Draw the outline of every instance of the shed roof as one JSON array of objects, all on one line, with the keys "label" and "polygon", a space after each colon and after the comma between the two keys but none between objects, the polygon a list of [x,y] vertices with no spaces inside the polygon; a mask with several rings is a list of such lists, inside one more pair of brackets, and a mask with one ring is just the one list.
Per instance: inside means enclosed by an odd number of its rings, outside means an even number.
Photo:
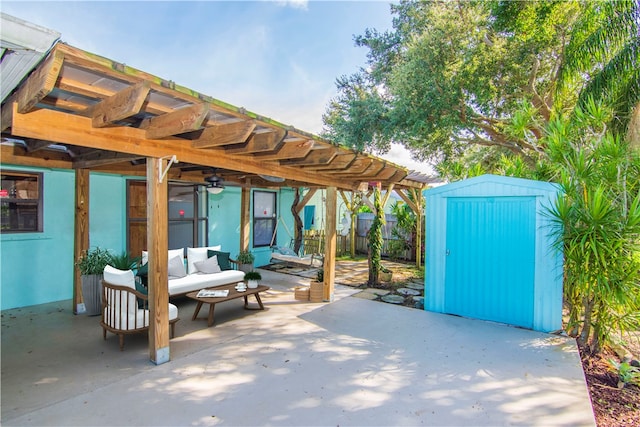
[{"label": "shed roof", "polygon": [[499,184],[505,186],[526,188],[546,192],[557,192],[558,188],[557,184],[541,181],[506,176],[487,174],[474,177],[429,189],[424,191],[425,197],[444,194],[457,191],[461,189],[476,186],[480,186],[486,184]]},{"label": "shed roof", "polygon": [[[36,69],[2,105],[2,162],[76,169],[80,168],[130,175],[144,175],[146,158],[176,156],[179,162],[172,167],[168,177],[172,179],[199,183],[214,172],[228,181],[241,185],[262,186],[320,187],[331,186],[348,190],[356,189],[362,182],[379,182],[401,188],[421,189],[427,185],[423,176],[415,175],[411,178],[407,169],[377,157],[361,153],[270,118],[227,103],[131,67],[59,42]],[[284,178],[284,182],[274,183],[272,177]]]}]

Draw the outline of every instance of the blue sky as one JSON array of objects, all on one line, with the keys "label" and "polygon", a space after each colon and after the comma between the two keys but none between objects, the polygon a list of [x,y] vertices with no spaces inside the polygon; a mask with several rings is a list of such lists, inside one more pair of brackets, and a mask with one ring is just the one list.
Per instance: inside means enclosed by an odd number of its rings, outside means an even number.
[{"label": "blue sky", "polygon": [[[380,31],[390,29],[392,20],[389,3],[381,1],[200,1],[196,2],[154,1],[61,2],[1,1],[0,8],[2,12],[60,32],[65,43],[128,65],[237,106],[316,134],[322,130],[322,116],[331,98],[337,95],[335,84],[336,77],[355,72],[366,64],[366,49],[356,47],[353,41],[354,35],[363,34],[366,28],[374,28]],[[408,153],[396,147],[385,158],[414,170],[429,172],[429,165],[412,162]]]}]

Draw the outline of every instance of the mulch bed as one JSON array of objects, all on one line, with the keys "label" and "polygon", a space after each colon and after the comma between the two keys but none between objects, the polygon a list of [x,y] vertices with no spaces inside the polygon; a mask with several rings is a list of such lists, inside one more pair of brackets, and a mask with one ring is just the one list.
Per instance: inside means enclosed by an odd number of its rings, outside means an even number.
[{"label": "mulch bed", "polygon": [[601,357],[589,357],[582,355],[582,364],[591,398],[592,404],[598,427],[630,426],[640,427],[640,387],[630,384],[626,385],[621,389],[617,387],[618,379],[617,375],[607,363],[608,357],[617,360],[616,355],[608,355]]}]

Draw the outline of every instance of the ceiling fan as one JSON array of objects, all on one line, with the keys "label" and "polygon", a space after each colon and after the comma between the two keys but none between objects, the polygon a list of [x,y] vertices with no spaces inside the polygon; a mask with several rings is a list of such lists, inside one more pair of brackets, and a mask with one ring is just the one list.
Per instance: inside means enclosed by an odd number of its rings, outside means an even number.
[{"label": "ceiling fan", "polygon": [[216,174],[216,169],[214,169],[213,175],[204,178],[206,182],[208,182],[207,188],[207,192],[211,194],[220,194],[224,189],[224,180]]}]

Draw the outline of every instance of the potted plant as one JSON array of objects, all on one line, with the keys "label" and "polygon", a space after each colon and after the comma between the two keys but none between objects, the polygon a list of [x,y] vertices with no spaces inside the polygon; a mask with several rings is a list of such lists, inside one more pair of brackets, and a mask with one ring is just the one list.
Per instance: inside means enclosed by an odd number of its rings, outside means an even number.
[{"label": "potted plant", "polygon": [[112,259],[112,255],[109,251],[96,247],[97,248],[87,250],[79,259],[76,264],[81,274],[81,280],[83,300],[85,305],[86,314],[90,316],[99,315],[101,310],[102,290],[101,282],[103,278],[103,271],[106,265],[110,263]]},{"label": "potted plant", "polygon": [[124,251],[118,255],[114,254],[110,254],[111,260],[107,263],[115,268],[122,270],[132,270],[138,267],[141,257],[132,258],[128,252]]},{"label": "potted plant", "polygon": [[254,255],[249,251],[240,251],[236,259],[238,266],[238,270],[242,271],[246,273],[253,271],[253,263],[255,259]]},{"label": "potted plant", "polygon": [[380,281],[385,282],[390,282],[392,279],[392,271],[385,267],[381,267],[379,274],[379,277]]},{"label": "potted plant", "polygon": [[310,284],[310,298],[309,298],[311,302],[322,302],[323,298],[324,280],[324,269],[319,269],[316,274],[315,280],[312,280]]},{"label": "potted plant", "polygon": [[247,281],[247,287],[250,288],[257,288],[258,286],[258,281],[262,278],[260,273],[256,271],[245,272],[244,280]]}]

